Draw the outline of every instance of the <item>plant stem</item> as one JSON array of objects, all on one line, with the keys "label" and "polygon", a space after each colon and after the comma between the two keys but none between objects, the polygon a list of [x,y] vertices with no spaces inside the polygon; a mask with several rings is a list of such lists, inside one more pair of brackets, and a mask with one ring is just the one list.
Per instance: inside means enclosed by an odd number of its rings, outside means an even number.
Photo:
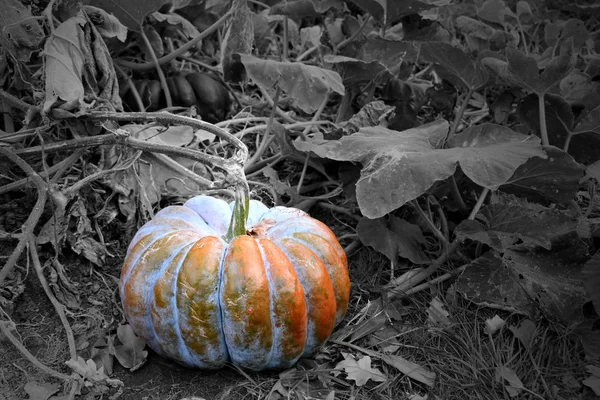
[{"label": "plant stem", "polygon": [[540,115],[540,132],[543,146],[549,146],[549,142],[547,128],[545,112],[545,101],[543,93],[538,93],[539,117]]},{"label": "plant stem", "polygon": [[39,369],[43,372],[48,374],[53,377],[67,381],[71,381],[72,377],[54,370],[51,368],[43,364],[32,354],[26,349],[23,345],[11,332],[10,327],[11,323],[7,321],[0,320],[0,330],[5,337],[13,344],[22,355]]},{"label": "plant stem", "polygon": [[[232,14],[234,10],[230,10],[212,25],[206,29],[198,36],[177,49],[177,50],[157,60],[159,65],[163,65],[182,55],[211,34],[219,29]],[[156,64],[153,62],[138,63],[121,60],[115,60],[115,63],[123,67],[139,71],[146,71],[155,68]]]},{"label": "plant stem", "polygon": [[411,203],[419,215],[426,223],[434,234],[443,244],[445,249],[449,244],[448,240],[443,234],[435,225],[431,219],[425,213],[420,206],[416,200],[412,200]]},{"label": "plant stem", "polygon": [[53,294],[43,273],[36,246],[35,239],[32,235],[29,240],[28,246],[32,262],[38,278],[46,295],[49,299],[56,311],[64,327],[66,335],[71,359],[77,360],[77,356],[75,342],[72,329],[69,324],[64,310],[65,306],[59,302]]},{"label": "plant stem", "polygon": [[272,128],[277,106],[281,92],[281,89],[279,85],[277,85],[276,90],[274,97],[274,105],[271,109],[271,111],[263,137],[260,144],[257,149],[255,153],[245,165],[245,171],[251,170],[251,168],[262,156],[267,147],[271,142],[269,135],[272,133]]},{"label": "plant stem", "polygon": [[459,110],[455,116],[447,138],[446,142],[452,139],[456,134],[461,121],[470,99],[475,90],[470,87],[464,97],[460,106]]},{"label": "plant stem", "polygon": [[479,211],[482,206],[485,199],[487,195],[490,191],[490,189],[486,188],[485,187],[479,197],[475,206],[471,212],[468,218],[470,220],[474,220],[475,217]]},{"label": "plant stem", "polygon": [[140,25],[140,35],[150,54],[150,56],[154,65],[166,98],[166,107],[173,107],[173,104],[171,96],[170,91],[167,84],[165,74],[160,66],[159,61],[157,57],[153,47],[143,29]]},{"label": "plant stem", "polygon": [[459,189],[454,175],[451,175],[448,181],[449,182],[452,193],[454,199],[457,203],[462,213],[466,215],[468,209],[463,199]]},{"label": "plant stem", "polygon": [[8,148],[0,146],[0,155],[6,157],[24,171],[32,181],[36,187],[38,193],[38,197],[32,211],[26,221],[21,227],[22,232],[19,242],[9,257],[6,263],[0,271],[0,287],[11,272],[30,238],[33,237],[33,232],[43,212],[48,196],[48,187],[42,178],[21,158]]},{"label": "plant stem", "polygon": [[[323,111],[326,106],[330,96],[329,90],[324,98],[318,109],[311,120],[311,122],[316,122],[320,117]],[[307,152],[301,175],[297,187],[297,193],[301,193],[300,192],[307,169],[310,156],[310,152]],[[302,133],[302,138],[306,140],[306,135],[309,133],[313,126],[308,124]]]}]

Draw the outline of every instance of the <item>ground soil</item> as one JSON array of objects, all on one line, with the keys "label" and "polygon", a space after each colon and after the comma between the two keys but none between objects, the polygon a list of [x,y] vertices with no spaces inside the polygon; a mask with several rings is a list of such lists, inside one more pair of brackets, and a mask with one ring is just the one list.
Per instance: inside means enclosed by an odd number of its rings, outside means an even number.
[{"label": "ground soil", "polygon": [[[133,373],[114,362],[114,371],[111,377],[122,381],[125,389],[119,399],[138,400],[178,400],[187,396],[194,396],[207,399],[214,399],[245,378],[233,369],[227,368],[217,371],[202,371],[186,368],[163,358],[150,351],[147,362]],[[116,294],[120,265],[116,262],[105,270],[92,272],[90,266],[80,261],[65,266],[71,281],[77,285],[81,305],[80,309],[68,311],[69,321],[73,330],[79,355],[89,359],[92,347],[97,338],[108,333],[114,335],[121,320],[120,303]],[[20,340],[30,352],[44,364],[58,371],[69,374],[69,370],[64,363],[69,357],[65,331],[34,273],[30,270],[24,282],[25,290],[15,301],[11,317],[15,323]],[[6,339],[0,339],[0,387],[0,400],[20,400],[28,398],[23,386],[29,382],[44,384],[60,382],[42,373],[28,361]],[[117,390],[111,389],[108,394],[114,394]]]}]

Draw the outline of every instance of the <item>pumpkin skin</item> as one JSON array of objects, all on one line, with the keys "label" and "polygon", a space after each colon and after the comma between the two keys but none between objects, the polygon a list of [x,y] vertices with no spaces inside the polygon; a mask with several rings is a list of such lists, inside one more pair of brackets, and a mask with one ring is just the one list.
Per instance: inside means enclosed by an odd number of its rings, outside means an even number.
[{"label": "pumpkin skin", "polygon": [[231,217],[233,204],[207,196],[196,196],[181,206],[170,206],[160,211],[136,233],[128,249],[121,275],[120,294],[126,318],[134,331],[156,352],[187,366],[208,369],[219,368],[230,362],[249,370],[281,369],[291,367],[299,358],[313,355],[327,339],[335,326],[344,317],[348,304],[350,288],[346,256],[332,231],[324,224],[298,209],[283,207],[269,208],[257,201],[251,199],[248,220],[248,235],[235,237],[228,243],[224,240]]}]

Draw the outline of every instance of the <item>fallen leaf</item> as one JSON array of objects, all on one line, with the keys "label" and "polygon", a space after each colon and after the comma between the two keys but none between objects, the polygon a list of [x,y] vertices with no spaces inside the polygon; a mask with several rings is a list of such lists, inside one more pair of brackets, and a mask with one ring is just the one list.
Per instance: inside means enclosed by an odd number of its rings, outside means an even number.
[{"label": "fallen leaf", "polygon": [[529,319],[524,319],[518,327],[514,326],[509,327],[509,328],[513,334],[528,350],[531,349],[531,345],[536,333],[536,326],[534,322]]},{"label": "fallen leaf", "polygon": [[430,305],[427,310],[428,318],[428,325],[435,327],[447,327],[451,325],[451,320],[447,317],[451,314],[444,308],[445,304],[441,302],[437,296],[431,300]]},{"label": "fallen leaf", "polygon": [[587,378],[582,381],[583,384],[591,388],[597,396],[600,396],[600,367],[592,365],[587,365],[586,370],[591,374]]},{"label": "fallen leaf", "polygon": [[485,324],[485,330],[487,334],[493,335],[504,327],[506,322],[501,317],[496,314],[493,318],[490,318],[486,319]]},{"label": "fallen leaf", "polygon": [[503,382],[505,379],[509,384],[504,386],[510,397],[514,397],[518,396],[521,390],[525,389],[524,385],[516,374],[511,368],[504,366],[500,366],[496,368],[495,372],[496,382]]},{"label": "fallen leaf", "polygon": [[103,367],[97,368],[96,364],[92,359],[88,359],[87,362],[80,356],[78,356],[77,360],[71,359],[65,362],[72,370],[82,376],[83,378],[98,382],[108,379],[108,377],[105,373]]},{"label": "fallen leaf", "polygon": [[345,359],[337,364],[335,368],[338,369],[342,369],[346,372],[348,379],[354,380],[357,386],[362,386],[370,380],[379,382],[383,382],[387,380],[387,377],[377,369],[371,367],[371,356],[365,356],[356,361],[352,355],[346,353],[342,353]]},{"label": "fallen leaf", "polygon": [[388,365],[392,366],[411,378],[433,388],[435,382],[436,374],[428,370],[421,366],[403,358],[402,356],[387,354],[381,356],[382,361],[386,362]]},{"label": "fallen leaf", "polygon": [[145,363],[148,353],[147,351],[143,350],[145,346],[145,342],[135,335],[130,325],[120,325],[117,329],[117,336],[121,343],[121,345],[115,345],[115,355],[120,364],[126,368],[133,370],[137,369]]},{"label": "fallen leaf", "polygon": [[52,384],[43,382],[42,383],[34,382],[27,382],[23,389],[29,396],[29,400],[48,400],[49,398],[60,390],[60,385],[56,384]]}]

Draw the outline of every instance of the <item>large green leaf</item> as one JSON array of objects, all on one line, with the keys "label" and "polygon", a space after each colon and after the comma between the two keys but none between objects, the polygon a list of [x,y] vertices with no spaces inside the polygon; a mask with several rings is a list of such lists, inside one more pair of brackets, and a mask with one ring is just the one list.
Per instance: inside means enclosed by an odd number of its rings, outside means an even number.
[{"label": "large green leaf", "polygon": [[579,322],[583,316],[581,308],[588,298],[580,278],[582,266],[578,263],[566,263],[551,252],[542,251],[532,252],[516,252],[509,249],[502,257],[492,250],[471,263],[458,279],[455,285],[456,290],[475,303],[480,305],[512,311],[534,316],[540,311],[547,317],[568,324]]},{"label": "large green leaf", "polygon": [[307,113],[314,113],[329,94],[333,92],[343,95],[345,91],[341,78],[337,72],[297,62],[281,62],[269,60],[264,60],[248,55],[240,54],[241,61],[244,65],[249,77],[256,83],[265,89],[269,89],[277,85],[290,97],[294,99],[299,107]]},{"label": "large green leaf", "polygon": [[421,57],[425,60],[434,63],[434,67],[439,74],[451,82],[456,86],[463,86],[467,89],[471,89],[475,90],[486,84],[489,78],[487,72],[474,63],[465,52],[449,44],[441,42],[425,42],[421,44]]},{"label": "large green leaf", "polygon": [[352,0],[353,3],[370,14],[378,21],[385,24],[392,24],[400,20],[404,16],[411,14],[416,14],[434,7],[429,1],[408,0],[399,1],[397,0]]},{"label": "large green leaf", "polygon": [[495,189],[509,179],[517,168],[532,156],[546,157],[539,143],[539,138],[523,135],[501,126],[492,124],[484,124],[467,129],[455,137],[450,144],[453,148],[443,149],[442,145],[448,130],[448,123],[443,119],[419,127],[399,132],[380,127],[362,128],[356,133],[336,141],[326,141],[319,139],[314,143],[304,142],[299,150],[312,151],[325,157],[341,161],[362,162],[363,168],[357,186],[357,198],[362,214],[369,218],[378,218],[416,198],[426,191],[437,181],[445,179],[452,175],[459,163],[467,176],[476,183],[486,188]]},{"label": "large green leaf", "polygon": [[514,194],[526,198],[530,201],[560,203],[566,204],[574,199],[579,186],[579,182],[583,175],[584,169],[580,164],[575,161],[571,155],[553,146],[548,146],[544,148],[548,158],[533,157],[519,167],[508,181],[500,187],[501,191]]},{"label": "large green leaf", "polygon": [[168,0],[133,0],[129,1],[109,0],[93,0],[92,5],[101,8],[110,13],[115,15],[120,21],[124,25],[131,30],[136,32],[140,32],[144,19],[150,14],[160,9],[164,4],[168,3]]},{"label": "large green leaf", "polygon": [[517,204],[504,204],[499,202],[484,207],[478,215],[476,220],[464,220],[457,226],[455,233],[459,240],[469,239],[481,242],[501,252],[507,249],[516,248],[531,248],[540,247],[550,250],[554,242],[568,234],[574,233],[579,222],[566,212],[532,205],[528,207]]},{"label": "large green leaf", "polygon": [[559,55],[550,60],[541,73],[536,59],[523,53],[516,49],[511,48],[507,48],[506,53],[507,62],[494,57],[487,57],[482,59],[482,64],[487,66],[504,79],[511,83],[520,87],[528,89],[540,95],[546,93],[555,86],[559,84],[561,80],[568,76],[575,66],[576,58],[573,46],[573,42],[569,41],[562,47]]},{"label": "large green leaf", "polygon": [[405,258],[416,264],[423,264],[430,261],[422,249],[427,242],[418,226],[410,223],[403,219],[392,216],[390,216],[388,220],[381,218],[376,219],[362,218],[357,225],[357,232],[362,243],[371,247],[387,256],[390,261],[395,262],[398,256]]}]

